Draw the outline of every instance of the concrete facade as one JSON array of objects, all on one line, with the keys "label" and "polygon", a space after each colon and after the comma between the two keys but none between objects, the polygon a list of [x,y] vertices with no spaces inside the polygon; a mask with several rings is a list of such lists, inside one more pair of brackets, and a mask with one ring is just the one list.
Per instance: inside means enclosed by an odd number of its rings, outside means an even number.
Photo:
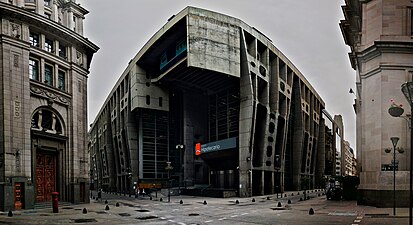
[{"label": "concrete facade", "polygon": [[34,208],[33,204],[51,200],[51,192],[55,191],[59,192],[59,200],[76,203],[89,201],[89,159],[87,149],[87,75],[93,55],[99,48],[82,36],[84,15],[89,12],[73,1],[15,0],[1,0],[0,5],[0,194],[0,211]]},{"label": "concrete facade", "polygon": [[[412,164],[409,159],[411,152],[409,127],[405,119],[391,117],[388,112],[391,98],[397,103],[409,106],[401,91],[401,84],[412,80],[413,68],[412,13],[413,2],[409,0],[394,1],[390,0],[346,0],[346,5],[342,6],[345,18],[340,24],[345,42],[352,49],[349,54],[351,65],[356,71],[357,98],[354,105],[356,114],[357,140],[357,164],[360,172],[359,203],[383,207],[391,206],[392,202],[393,180],[393,173],[384,169],[392,164],[393,155],[384,153],[384,149],[393,147],[389,137],[400,137],[398,147],[405,149],[404,154],[397,155],[398,167],[396,174],[397,206],[409,206],[409,171]],[[410,116],[409,109],[403,116]]]},{"label": "concrete facade", "polygon": [[[133,194],[139,189],[173,186],[198,187],[235,190],[238,196],[246,196],[270,194],[287,190],[298,190],[321,185],[325,174],[326,151],[325,138],[325,126],[322,111],[325,107],[323,100],[300,72],[273,44],[270,39],[259,31],[236,18],[199,8],[187,7],[168,21],[145,45],[130,62],[112,90],[94,121],[89,132],[92,182],[94,188],[101,188],[105,190]],[[167,162],[171,162],[172,168],[167,166]]]}]

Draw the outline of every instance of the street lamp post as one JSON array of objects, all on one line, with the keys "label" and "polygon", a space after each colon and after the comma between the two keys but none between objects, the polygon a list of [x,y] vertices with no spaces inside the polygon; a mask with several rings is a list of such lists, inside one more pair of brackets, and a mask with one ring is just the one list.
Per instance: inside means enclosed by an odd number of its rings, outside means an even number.
[{"label": "street lamp post", "polygon": [[[393,146],[393,159],[392,163],[393,173],[393,215],[397,214],[396,213],[396,183],[395,174],[397,162],[396,161],[396,149],[399,153],[403,153],[404,151],[404,150],[400,148],[396,148],[398,141],[399,141],[399,137],[392,137],[390,138]],[[390,153],[391,151],[392,150],[387,148],[385,151],[386,153]]]},{"label": "street lamp post", "polygon": [[413,125],[413,117],[412,119],[413,111],[413,82],[407,82],[401,85],[401,89],[404,95],[410,106],[410,112],[411,110],[410,117],[410,142],[411,140],[410,147],[410,174],[409,195],[409,199],[410,197],[409,206],[409,225],[412,225],[412,207],[413,201],[412,196],[412,185],[413,165],[413,150],[412,152],[413,144],[413,129],[412,131]]},{"label": "street lamp post", "polygon": [[180,167],[179,172],[180,173],[179,176],[179,186],[178,184],[179,195],[181,192],[180,188],[182,180],[181,176],[182,177],[183,176],[182,169],[183,168],[182,163],[182,150],[183,152],[185,150],[185,146],[182,144],[178,144],[177,143],[176,148],[179,152],[179,163]]},{"label": "street lamp post", "polygon": [[166,165],[165,170],[169,171],[168,172],[168,202],[170,202],[170,185],[171,187],[170,180],[170,171],[173,170],[173,167],[171,166],[171,162],[166,162],[167,166]]}]

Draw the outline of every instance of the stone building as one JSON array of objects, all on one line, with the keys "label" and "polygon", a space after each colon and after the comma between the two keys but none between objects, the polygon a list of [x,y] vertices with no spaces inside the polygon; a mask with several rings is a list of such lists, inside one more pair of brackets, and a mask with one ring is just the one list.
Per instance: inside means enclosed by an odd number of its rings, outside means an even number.
[{"label": "stone building", "polygon": [[194,187],[202,187],[205,192],[212,194],[213,190],[221,189],[220,196],[245,196],[270,194],[286,190],[297,190],[313,187],[316,179],[323,179],[324,169],[315,172],[321,162],[316,159],[326,157],[324,139],[325,127],[322,111],[325,107],[322,99],[301,73],[285,55],[277,49],[269,38],[259,31],[236,18],[199,8],[187,7],[168,21],[143,47],[130,62],[109,94],[93,123],[89,132],[92,182],[94,188],[133,194],[138,188],[164,188],[169,186]]},{"label": "stone building", "polygon": [[74,1],[54,0],[0,0],[0,7],[0,198],[0,211],[34,208],[36,203],[51,202],[51,192],[59,192],[59,200],[77,203],[89,201],[89,160],[87,148],[87,77],[93,54],[97,51],[98,47],[83,37],[83,20],[88,11]]},{"label": "stone building", "polygon": [[[390,166],[396,166],[396,199],[397,207],[409,206],[409,171],[412,164],[409,159],[412,153],[410,144],[410,135],[409,126],[404,119],[391,117],[388,112],[391,100],[409,107],[401,90],[401,84],[412,80],[413,70],[413,39],[412,18],[413,2],[409,0],[345,0],[346,4],[342,7],[345,19],[341,21],[340,25],[345,43],[350,46],[351,51],[349,55],[351,65],[356,72],[356,78],[357,98],[354,105],[356,114],[357,162],[360,174],[360,183],[358,191],[358,200],[360,204],[364,204],[382,207],[391,207],[393,195],[393,172],[386,169]],[[393,155],[384,152],[385,148],[392,148],[391,137],[399,137],[398,146],[406,151],[402,154],[397,154],[397,165],[392,165]],[[404,117],[411,117],[409,111]]]}]

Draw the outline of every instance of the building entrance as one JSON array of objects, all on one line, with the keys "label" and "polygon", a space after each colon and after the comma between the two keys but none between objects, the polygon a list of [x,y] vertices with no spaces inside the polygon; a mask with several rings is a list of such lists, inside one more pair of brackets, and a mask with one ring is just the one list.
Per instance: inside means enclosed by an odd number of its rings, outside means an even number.
[{"label": "building entrance", "polygon": [[36,153],[36,201],[39,202],[51,201],[52,199],[51,193],[56,191],[56,155],[51,153],[47,153],[41,151]]}]

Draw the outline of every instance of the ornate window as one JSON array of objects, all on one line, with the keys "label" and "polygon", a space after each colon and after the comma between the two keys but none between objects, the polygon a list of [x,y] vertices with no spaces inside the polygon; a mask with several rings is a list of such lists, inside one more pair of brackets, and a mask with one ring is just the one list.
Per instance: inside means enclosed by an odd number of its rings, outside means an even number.
[{"label": "ornate window", "polygon": [[63,92],[65,89],[65,72],[61,70],[59,70],[58,73],[58,89],[62,90]]},{"label": "ornate window", "polygon": [[52,52],[53,50],[53,41],[49,39],[46,39],[45,42],[44,49],[49,52]]},{"label": "ornate window", "polygon": [[59,43],[59,56],[66,59],[67,58],[66,47],[67,46],[63,46],[65,45]]},{"label": "ornate window", "polygon": [[34,33],[30,32],[29,41],[32,46],[39,47],[39,35]]},{"label": "ornate window", "polygon": [[45,79],[44,82],[45,83],[48,85],[53,86],[53,66],[46,64],[45,63],[44,79]]},{"label": "ornate window", "polygon": [[29,59],[29,78],[33,80],[39,80],[39,63],[38,61],[33,59]]},{"label": "ornate window", "polygon": [[61,123],[57,116],[51,111],[46,109],[42,109],[40,110],[39,110],[33,115],[32,120],[31,128],[34,130],[44,131],[45,132],[57,134],[63,134],[62,124]]}]

